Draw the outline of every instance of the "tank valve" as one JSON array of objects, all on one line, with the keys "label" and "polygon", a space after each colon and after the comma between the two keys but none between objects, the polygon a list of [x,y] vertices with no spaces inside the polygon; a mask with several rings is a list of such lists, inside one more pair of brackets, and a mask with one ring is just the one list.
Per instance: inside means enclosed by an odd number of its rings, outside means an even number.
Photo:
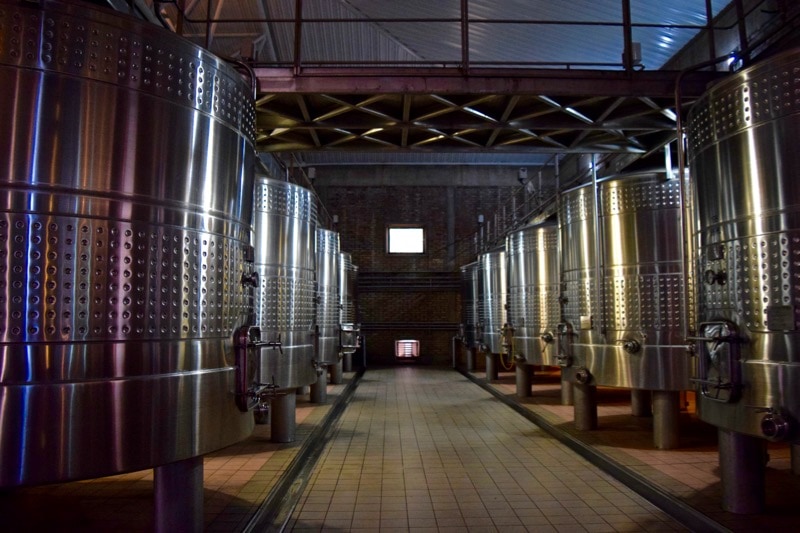
[{"label": "tank valve", "polygon": [[790,428],[789,422],[784,417],[778,413],[773,412],[769,412],[761,419],[761,431],[766,438],[775,441],[783,440],[788,436]]},{"label": "tank valve", "polygon": [[710,269],[705,271],[704,275],[704,279],[707,284],[712,285],[716,283],[720,285],[724,285],[727,280],[727,274],[724,270],[716,271]]},{"label": "tank valve", "polygon": [[518,353],[513,356],[513,360],[518,364],[522,364],[526,362],[526,358],[522,353]]},{"label": "tank valve", "polygon": [[617,341],[617,344],[621,344],[626,353],[633,354],[639,352],[641,348],[641,344],[637,340],[633,339],[622,339]]},{"label": "tank valve", "polygon": [[572,362],[572,357],[562,352],[557,355],[556,358],[557,361],[559,366],[566,367],[571,366]]},{"label": "tank valve", "polygon": [[249,286],[257,288],[259,284],[259,277],[258,272],[253,272],[249,273],[242,273],[241,284],[244,286]]},{"label": "tank valve", "polygon": [[281,335],[279,332],[276,341],[271,341],[264,343],[264,346],[270,347],[274,349],[278,349],[280,354],[283,355],[282,344],[281,339]]},{"label": "tank valve", "polygon": [[583,385],[588,384],[591,380],[591,375],[587,368],[579,368],[575,373],[575,379],[577,383]]},{"label": "tank valve", "polygon": [[544,332],[540,337],[541,340],[546,343],[551,343],[554,341],[554,337],[552,333],[550,332]]}]

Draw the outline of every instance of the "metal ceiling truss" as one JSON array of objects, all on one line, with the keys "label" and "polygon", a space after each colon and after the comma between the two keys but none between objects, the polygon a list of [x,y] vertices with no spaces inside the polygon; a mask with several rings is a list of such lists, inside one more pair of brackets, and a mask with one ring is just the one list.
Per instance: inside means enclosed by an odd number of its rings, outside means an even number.
[{"label": "metal ceiling truss", "polygon": [[[733,0],[727,11],[737,15],[723,24],[714,0],[699,1],[689,16],[680,15],[689,3],[674,6],[618,0],[618,4],[581,3],[592,13],[575,13],[574,20],[559,20],[565,8],[552,12],[553,3],[531,3],[523,16],[514,5],[501,2],[454,0],[433,7],[425,2],[411,2],[407,8],[358,0],[315,2],[300,0],[133,0],[153,2],[159,15],[184,36],[205,42],[206,48],[224,56],[234,56],[251,63],[261,91],[257,102],[257,149],[264,152],[351,151],[526,153],[601,153],[650,154],[675,138],[676,114],[693,102],[723,72],[699,71],[683,76],[679,92],[676,88],[677,71],[645,69],[635,51],[639,44],[651,51],[667,46],[673,55],[678,49],[672,37],[682,32],[704,32],[709,37],[696,43],[694,55],[715,57],[715,36],[734,34],[739,50],[748,50],[747,16],[759,14],[765,0]],[[553,31],[562,32],[563,46],[554,47],[546,42]],[[566,47],[575,59],[551,61]],[[540,39],[518,47],[518,36]],[[778,0],[786,27],[787,3]],[[430,27],[442,28],[441,36],[422,30]],[[634,32],[649,39],[643,43],[634,43]],[[528,52],[546,48],[543,58]],[[668,20],[680,23],[655,23],[652,18]]]},{"label": "metal ceiling truss", "polygon": [[668,98],[577,96],[554,97],[541,95],[407,94],[340,95],[328,94],[272,94],[261,96],[257,102],[257,144],[261,151],[357,150],[532,151],[546,153],[587,153],[620,152],[645,153],[653,140],[659,144],[675,134],[674,102]]}]

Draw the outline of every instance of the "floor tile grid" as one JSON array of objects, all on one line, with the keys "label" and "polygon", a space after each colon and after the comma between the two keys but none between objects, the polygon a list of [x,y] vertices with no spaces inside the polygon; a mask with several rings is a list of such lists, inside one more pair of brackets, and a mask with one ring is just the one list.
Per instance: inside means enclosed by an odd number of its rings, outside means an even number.
[{"label": "floor tile grid", "polygon": [[[682,442],[677,450],[655,450],[652,440],[652,419],[639,419],[631,415],[630,404],[619,403],[619,392],[612,391],[612,404],[606,405],[600,402],[598,406],[599,426],[598,431],[582,432],[575,430],[573,425],[574,415],[573,406],[560,406],[560,385],[555,373],[551,372],[534,385],[534,395],[529,398],[517,399],[514,374],[503,374],[491,386],[516,399],[520,404],[542,416],[551,424],[595,448],[610,458],[647,478],[655,485],[686,502],[733,531],[740,532],[792,529],[800,528],[800,511],[792,495],[800,494],[800,477],[790,474],[790,449],[784,444],[769,444],[770,460],[767,471],[767,512],[757,515],[745,516],[724,512],[721,508],[721,490],[718,462],[718,454],[714,428],[696,418],[692,402],[688,411],[682,414]],[[626,435],[616,430],[628,424],[637,428]],[[485,374],[475,373],[476,377],[485,378]]]},{"label": "floor tile grid", "polygon": [[[293,517],[292,530],[411,528],[505,530],[512,528],[545,530],[598,531],[637,530],[644,525],[660,530],[674,531],[679,527],[658,510],[587,463],[524,419],[451,371],[406,369],[380,371],[386,374],[381,378],[371,370],[359,386],[355,399],[340,420],[332,445],[327,449]],[[348,503],[352,498],[352,474],[341,467],[348,463],[361,466],[354,505]],[[590,509],[597,506],[603,514]]]},{"label": "floor tile grid", "polygon": [[[0,508],[4,516],[0,523],[0,532],[17,531],[19,523],[32,531],[79,531],[83,532],[108,531],[140,533],[152,531],[154,494],[153,489],[153,469],[82,481],[26,488],[4,495],[0,492]],[[256,426],[254,433],[247,439],[204,457],[204,518],[206,531],[237,532],[242,529],[297,454],[301,442],[322,420],[339,394],[343,392],[353,374],[347,373],[342,385],[328,385],[328,402],[322,405],[309,403],[307,396],[299,396],[296,414],[297,436],[295,443],[282,444],[269,442],[269,425]]]}]

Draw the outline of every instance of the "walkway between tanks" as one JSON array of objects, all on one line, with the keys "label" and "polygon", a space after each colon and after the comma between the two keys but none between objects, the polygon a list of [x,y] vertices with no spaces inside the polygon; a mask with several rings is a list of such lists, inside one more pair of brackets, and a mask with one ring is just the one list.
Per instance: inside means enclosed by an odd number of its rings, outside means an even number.
[{"label": "walkway between tanks", "polygon": [[452,369],[404,366],[367,371],[337,422],[286,527],[292,531],[538,531],[683,531],[683,527],[639,495],[574,453],[570,449]]}]

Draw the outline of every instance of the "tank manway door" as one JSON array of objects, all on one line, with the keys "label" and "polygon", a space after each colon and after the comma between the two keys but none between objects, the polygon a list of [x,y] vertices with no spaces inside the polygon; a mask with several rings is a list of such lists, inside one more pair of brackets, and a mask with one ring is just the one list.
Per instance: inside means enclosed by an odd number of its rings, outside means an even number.
[{"label": "tank manway door", "polygon": [[726,321],[706,322],[700,324],[699,331],[702,335],[698,337],[691,337],[690,340],[698,342],[698,378],[691,380],[701,385],[701,393],[708,399],[724,403],[732,403],[737,401],[741,398],[742,381],[739,343],[743,340],[738,336],[735,325]]}]

